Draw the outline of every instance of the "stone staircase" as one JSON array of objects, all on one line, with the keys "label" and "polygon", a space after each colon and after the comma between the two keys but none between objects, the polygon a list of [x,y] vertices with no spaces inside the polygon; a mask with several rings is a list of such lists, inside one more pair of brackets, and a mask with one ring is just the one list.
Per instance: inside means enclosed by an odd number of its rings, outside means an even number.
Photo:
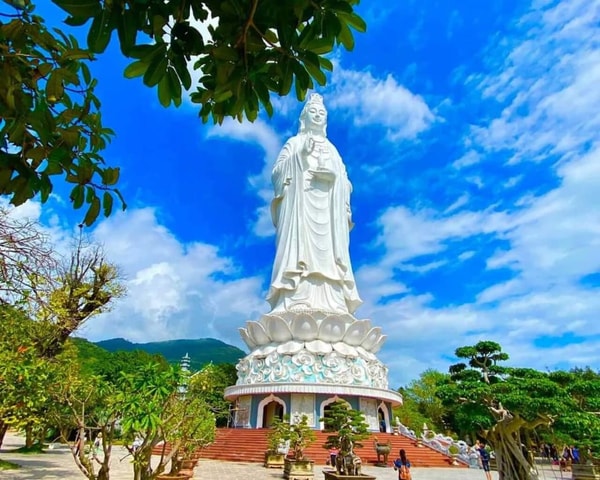
[{"label": "stone staircase", "polygon": [[[270,429],[243,429],[217,428],[215,443],[201,450],[201,458],[241,462],[262,463],[264,459],[264,453],[267,449],[267,436]],[[405,449],[408,457],[414,467],[448,467],[452,465],[452,458],[426,446],[418,447],[415,441],[402,435],[395,435],[379,433],[363,441],[363,448],[355,448],[355,453],[360,456],[364,464],[376,464],[377,456],[373,446],[373,440],[375,436],[381,444],[390,442],[392,447],[388,460],[388,466],[392,464],[393,460],[398,457],[399,449]],[[316,465],[324,465],[328,457],[327,451],[323,446],[327,437],[327,432],[315,431],[317,440],[305,450],[305,456],[315,461]]]}]

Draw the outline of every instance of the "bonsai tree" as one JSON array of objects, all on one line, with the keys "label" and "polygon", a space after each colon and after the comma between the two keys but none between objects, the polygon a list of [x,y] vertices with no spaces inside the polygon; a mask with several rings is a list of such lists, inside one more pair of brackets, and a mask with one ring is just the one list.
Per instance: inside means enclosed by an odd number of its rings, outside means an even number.
[{"label": "bonsai tree", "polygon": [[369,435],[368,430],[368,426],[361,412],[353,409],[345,402],[341,401],[335,401],[325,413],[325,416],[321,419],[332,433],[328,436],[323,448],[327,449],[336,448],[339,450],[338,459],[336,467],[339,473],[349,474],[344,462],[349,458],[354,464],[356,456],[353,451],[354,447],[362,447],[360,440],[366,439]]},{"label": "bonsai tree", "polygon": [[294,453],[294,457],[296,461],[300,461],[304,460],[304,450],[316,440],[316,436],[312,428],[308,424],[308,418],[305,414],[300,419],[294,423],[289,423],[289,429],[286,436],[290,441],[290,448]]},{"label": "bonsai tree", "polygon": [[450,366],[451,378],[441,386],[438,393],[446,406],[451,409],[456,428],[461,434],[475,433],[488,442],[493,449],[497,460],[500,480],[522,480],[539,478],[531,469],[530,460],[521,445],[528,446],[529,439],[540,430],[548,429],[554,422],[558,423],[562,417],[570,416],[588,436],[599,426],[597,416],[583,410],[590,407],[578,403],[568,387],[570,381],[562,385],[555,375],[526,368],[505,367],[499,364],[509,358],[498,343],[482,340],[475,345],[458,348],[455,353],[457,357],[467,361]]},{"label": "bonsai tree", "polygon": [[274,468],[282,468],[284,464],[284,459],[287,454],[287,449],[285,445],[288,436],[289,422],[284,422],[279,417],[275,417],[271,426],[272,429],[267,436],[268,446],[265,455],[264,466]]},{"label": "bonsai tree", "polygon": [[[271,454],[280,454],[283,446],[287,439],[288,435],[289,425],[289,421],[284,421],[277,417],[273,421],[271,427],[272,429],[267,437],[268,447],[267,452]],[[289,417],[286,418],[289,420]]]}]

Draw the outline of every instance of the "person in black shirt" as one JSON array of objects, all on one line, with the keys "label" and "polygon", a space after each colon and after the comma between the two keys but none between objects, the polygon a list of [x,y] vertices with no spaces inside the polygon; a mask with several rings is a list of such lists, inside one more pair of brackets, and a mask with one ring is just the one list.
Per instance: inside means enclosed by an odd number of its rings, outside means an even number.
[{"label": "person in black shirt", "polygon": [[481,464],[486,476],[486,480],[492,480],[490,469],[490,455],[486,448],[486,443],[487,442],[483,441],[479,443],[477,450],[481,460]]}]

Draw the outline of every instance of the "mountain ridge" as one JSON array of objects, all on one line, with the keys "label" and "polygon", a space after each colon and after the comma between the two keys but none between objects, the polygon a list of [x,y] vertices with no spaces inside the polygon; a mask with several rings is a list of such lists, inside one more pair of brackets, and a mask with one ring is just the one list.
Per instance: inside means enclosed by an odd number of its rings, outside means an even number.
[{"label": "mountain ridge", "polygon": [[179,363],[184,355],[188,354],[190,358],[190,362],[192,370],[199,370],[202,366],[211,362],[215,364],[228,363],[236,363],[247,354],[244,351],[234,346],[213,338],[185,339],[179,339],[156,342],[135,343],[123,338],[114,338],[95,342],[94,344],[111,352],[141,350],[151,354],[162,354],[169,363]]}]

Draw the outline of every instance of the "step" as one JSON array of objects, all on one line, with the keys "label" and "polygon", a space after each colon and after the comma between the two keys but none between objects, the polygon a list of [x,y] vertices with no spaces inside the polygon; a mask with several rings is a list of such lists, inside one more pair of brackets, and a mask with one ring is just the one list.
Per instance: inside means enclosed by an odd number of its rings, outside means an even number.
[{"label": "step", "polygon": [[[201,458],[229,461],[260,463],[264,462],[264,456],[268,443],[267,439],[270,429],[249,429],[219,428],[216,432],[215,442],[200,451]],[[375,436],[379,443],[391,443],[391,452],[388,458],[388,465],[392,465],[393,460],[398,457],[399,450],[404,449],[413,466],[418,467],[448,467],[452,465],[452,458],[426,446],[418,446],[414,440],[402,435],[397,435],[378,433],[362,441],[363,447],[355,447],[355,453],[362,459],[363,463],[374,464],[378,461],[374,446]],[[305,456],[315,461],[316,465],[324,465],[328,458],[327,450],[323,446],[329,433],[319,431],[315,431],[316,441],[304,450]],[[161,447],[155,447],[154,453],[159,455]]]}]

